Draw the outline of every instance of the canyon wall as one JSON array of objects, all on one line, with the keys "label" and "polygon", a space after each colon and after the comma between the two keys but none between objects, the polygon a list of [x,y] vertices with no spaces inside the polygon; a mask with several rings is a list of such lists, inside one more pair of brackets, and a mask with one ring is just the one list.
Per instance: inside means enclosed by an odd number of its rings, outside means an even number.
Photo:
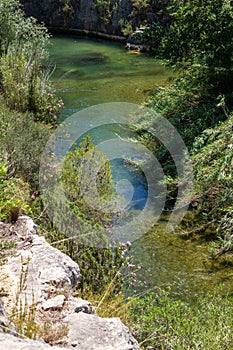
[{"label": "canyon wall", "polygon": [[122,19],[128,19],[132,9],[132,2],[128,0],[116,0],[102,1],[104,2],[93,0],[21,0],[21,3],[27,16],[32,16],[36,18],[41,22],[44,22],[47,27],[54,28],[67,28],[83,30],[93,32],[99,32],[105,34],[119,36],[123,36],[119,22]]}]

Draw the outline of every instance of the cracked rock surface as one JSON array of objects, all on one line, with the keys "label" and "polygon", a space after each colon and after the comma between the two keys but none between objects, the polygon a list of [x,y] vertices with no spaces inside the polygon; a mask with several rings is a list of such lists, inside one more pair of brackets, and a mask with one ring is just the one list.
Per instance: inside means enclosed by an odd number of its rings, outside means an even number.
[{"label": "cracked rock surface", "polygon": [[[96,315],[96,311],[90,302],[73,296],[72,291],[80,279],[80,272],[78,264],[60,251],[47,243],[44,237],[37,234],[37,228],[32,219],[26,216],[21,216],[14,226],[0,223],[0,233],[4,239],[15,242],[16,246],[8,256],[4,265],[0,267],[0,290],[4,290],[0,303],[0,349],[2,350],[65,349],[90,350],[140,350],[139,346],[127,327],[117,318],[102,318]],[[41,326],[47,322],[49,325],[47,329],[53,341],[53,347],[41,339],[35,340],[20,338],[16,328],[8,319],[12,309],[17,303],[27,307],[34,305],[36,309],[35,320]],[[58,338],[54,342],[53,335],[63,329]]]}]

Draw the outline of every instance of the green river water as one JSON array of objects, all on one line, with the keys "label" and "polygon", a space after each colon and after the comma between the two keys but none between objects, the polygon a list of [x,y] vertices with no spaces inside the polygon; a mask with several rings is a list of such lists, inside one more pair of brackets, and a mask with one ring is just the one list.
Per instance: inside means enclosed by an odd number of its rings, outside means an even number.
[{"label": "green river water", "polygon": [[[112,42],[83,38],[58,36],[52,39],[51,56],[52,63],[57,65],[53,78],[58,94],[62,97],[65,103],[64,116],[70,115],[74,112],[93,105],[108,102],[126,102],[139,103],[143,102],[150,91],[157,86],[167,83],[170,72],[152,58],[145,55],[127,52],[121,44]],[[206,267],[204,263],[206,254],[208,254],[206,245],[181,239],[175,235],[166,232],[166,220],[163,219],[149,232],[133,243],[131,252],[142,267],[138,272],[138,278],[144,282],[144,286],[135,286],[137,292],[158,287],[165,287],[170,286],[172,293],[180,298],[191,298],[210,291],[223,281],[223,276],[227,275],[227,269],[223,271],[215,270]],[[113,174],[116,179],[126,178],[133,181],[137,198],[142,197],[142,203],[145,196],[145,185],[141,174],[132,174],[131,170],[123,169],[123,165],[119,162],[113,166]],[[92,133],[93,141],[105,138],[109,131],[100,128]],[[226,288],[230,287],[230,281],[226,280]]]}]

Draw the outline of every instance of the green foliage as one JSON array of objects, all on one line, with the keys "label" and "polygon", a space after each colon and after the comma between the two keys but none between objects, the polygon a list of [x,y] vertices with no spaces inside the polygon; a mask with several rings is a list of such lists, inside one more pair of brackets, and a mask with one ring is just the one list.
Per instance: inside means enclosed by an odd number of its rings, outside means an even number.
[{"label": "green foliage", "polygon": [[[171,1],[169,9],[173,21],[169,28],[157,23],[154,24],[142,34],[146,41],[152,45],[155,55],[174,67],[180,75],[168,86],[160,87],[151,95],[148,105],[170,121],[181,135],[193,157],[195,188],[192,205],[195,209],[187,215],[188,228],[183,224],[186,230],[186,235],[195,237],[203,234],[217,241],[211,244],[211,250],[212,256],[218,256],[233,249],[232,228],[232,154],[232,116],[229,115],[233,105],[232,65],[233,51],[233,11],[232,4],[229,0],[209,1],[193,0],[195,1]],[[156,153],[167,174],[176,177],[175,166],[166,149],[147,135],[143,135],[149,145]],[[140,128],[148,130],[153,123],[153,118],[149,117],[143,121]]]},{"label": "green foliage", "polygon": [[53,124],[57,123],[57,119],[63,105],[62,99],[60,101],[52,94],[52,89],[48,80],[49,76],[43,70],[41,63],[37,61],[32,61],[32,57],[25,54],[23,49],[9,46],[7,53],[0,59],[1,64],[2,86],[2,91],[7,105],[10,109],[14,109],[22,112],[31,111],[34,115],[34,119],[49,124]]},{"label": "green foliage", "polygon": [[167,36],[163,39],[163,45],[164,55],[174,62],[178,62],[183,60],[208,66],[220,69],[228,69],[232,67],[233,30],[233,9],[231,1],[227,0],[219,0],[215,1],[207,0],[196,0],[194,1],[179,1],[176,5],[175,12],[171,15],[174,17],[174,21]]},{"label": "green foliage", "polygon": [[205,297],[199,297],[195,304],[190,305],[186,302],[172,299],[167,292],[160,290],[158,292],[149,294],[139,299],[135,299],[130,307],[133,331],[143,348],[148,349],[151,347],[154,349],[170,349],[185,350],[190,349],[207,350],[205,349],[226,350],[231,349],[233,339],[231,330],[233,321],[232,316],[232,299],[227,297],[222,297],[217,289],[213,295],[208,295]]},{"label": "green foliage", "polygon": [[63,164],[62,179],[65,192],[68,199],[85,218],[99,224],[105,224],[111,220],[109,214],[111,211],[111,201],[113,209],[114,193],[109,161],[91,142],[90,138],[86,137],[80,145],[80,147],[76,147],[67,153]]},{"label": "green foliage", "polygon": [[122,18],[121,20],[120,18],[119,25],[121,26],[121,30],[124,35],[126,36],[130,35],[133,31],[132,22],[132,20],[127,20]]},{"label": "green foliage", "polygon": [[[49,191],[47,199],[54,210],[53,217],[53,225],[56,226],[57,215],[59,215],[59,222],[65,223],[63,229],[53,227],[44,214],[39,214],[41,210],[40,205],[40,197],[36,197],[33,202],[33,211],[35,216],[39,218],[39,222],[47,232],[46,235],[50,242],[67,254],[74,260],[78,262],[81,272],[82,277],[78,287],[78,293],[86,298],[90,295],[98,294],[100,296],[108,289],[107,298],[109,301],[117,295],[121,291],[124,279],[124,271],[130,267],[135,265],[130,264],[132,258],[126,255],[130,246],[130,242],[124,244],[119,242],[110,247],[108,243],[108,238],[111,234],[111,227],[115,219],[115,214],[111,216],[111,209],[116,209],[114,203],[115,193],[114,193],[109,161],[91,142],[90,137],[85,137],[78,147],[75,143],[63,159],[61,176],[62,182],[62,187],[67,199],[67,203],[60,203],[58,195],[51,190],[54,186],[53,171],[57,171],[53,166],[52,170],[49,164],[45,164],[45,170],[49,172],[46,177],[48,185]],[[129,283],[135,279],[135,274],[131,274],[128,279]],[[55,185],[57,189],[58,184]]]},{"label": "green foliage", "polygon": [[109,23],[113,12],[112,1],[110,0],[96,0],[93,2],[93,6],[97,11],[98,15],[100,19],[104,24],[108,24]]},{"label": "green foliage", "polygon": [[195,68],[195,64],[201,69],[205,69],[206,90],[211,91],[215,96],[219,93],[227,93],[232,91],[232,78],[233,74],[232,70],[233,48],[233,10],[231,2],[228,0],[208,1],[197,0],[193,1],[172,1],[169,8],[172,19],[172,23],[169,28],[158,23],[152,24],[142,35],[145,41],[152,46],[154,53],[161,58],[167,60],[169,64],[186,67],[190,66]]},{"label": "green foliage", "polygon": [[38,186],[40,161],[41,155],[45,145],[50,135],[50,131],[48,127],[34,122],[32,115],[25,115],[12,111],[0,105],[0,154],[7,162],[8,172],[12,177],[12,175],[20,177],[29,182],[33,187]]},{"label": "green foliage", "polygon": [[0,49],[0,55],[7,52],[10,44],[14,44],[19,47],[23,47],[25,52],[25,53],[29,53],[38,59],[44,58],[47,54],[46,46],[48,42],[49,35],[47,30],[44,26],[37,23],[35,18],[25,18],[24,12],[22,11],[20,3],[18,0],[0,0],[0,26],[1,30]]},{"label": "green foliage", "polygon": [[233,115],[231,114],[226,121],[220,124],[213,129],[206,129],[195,141],[193,148],[193,159],[195,180],[196,196],[194,196],[194,201],[196,208],[196,214],[198,218],[206,223],[214,223],[215,228],[211,233],[215,238],[218,237],[218,243],[212,252],[213,256],[218,256],[233,249],[233,219],[232,214],[233,192],[233,180],[232,176],[233,170],[233,135],[232,131],[233,127]]},{"label": "green foliage", "polygon": [[[91,143],[90,137],[85,137],[78,148],[76,144],[66,155],[63,165],[62,178],[64,190],[69,203],[70,207],[83,223],[93,223],[94,226],[93,237],[87,236],[87,241],[82,244],[77,241],[75,250],[76,254],[75,258],[79,263],[82,275],[82,280],[79,287],[82,293],[86,292],[90,289],[94,292],[102,292],[108,284],[114,277],[119,266],[117,262],[119,259],[118,249],[114,253],[108,248],[101,248],[89,246],[94,242],[98,242],[100,238],[105,246],[107,243],[107,236],[102,227],[112,222],[111,211],[111,205],[114,209],[114,194],[109,160]],[[117,275],[114,291],[119,290],[122,283],[121,279]],[[81,228],[82,234],[85,232]]]},{"label": "green foliage", "polygon": [[15,222],[21,212],[28,209],[29,193],[29,185],[18,178],[13,178],[7,179],[7,169],[5,163],[0,163],[0,174],[1,172],[0,179],[0,219],[9,222]]},{"label": "green foliage", "polygon": [[[148,0],[132,0],[129,4],[131,11],[127,18],[121,18],[119,24],[124,35],[129,35],[138,28],[143,26],[145,30],[145,35],[137,35],[144,43],[146,47],[156,47],[156,44],[162,40],[163,35],[161,35],[164,31],[166,27],[168,22],[170,21],[167,8],[169,1],[157,0],[158,1]],[[156,31],[159,27],[162,31]]]},{"label": "green foliage", "polygon": [[138,37],[142,42],[151,52],[155,52],[157,56],[158,55],[159,55],[160,50],[162,41],[165,36],[168,29],[166,26],[165,26],[160,22],[155,22],[150,25],[150,26],[145,28],[143,32],[137,35]]},{"label": "green foliage", "polygon": [[[185,71],[185,72],[170,85],[158,88],[150,97],[148,104],[150,108],[154,109],[173,124],[181,135],[186,145],[190,148],[196,136],[197,136],[209,126],[213,126],[221,119],[226,118],[222,108],[217,106],[217,102],[211,96],[206,88],[205,74],[205,70],[200,67],[196,67]],[[153,124],[153,120],[148,119],[143,122],[148,125]]]},{"label": "green foliage", "polygon": [[151,0],[134,0],[132,3],[133,7],[132,14],[131,12],[131,17],[142,19],[142,16],[143,18],[146,12],[147,12],[150,7]]},{"label": "green foliage", "polygon": [[[25,18],[24,14],[20,7],[19,1],[15,0],[7,1],[1,0],[0,5],[0,28],[2,35],[0,45],[0,62],[1,88],[6,104],[9,108],[24,112],[29,111],[33,112],[35,119],[47,123],[54,125],[64,103],[58,100],[52,93],[52,88],[49,82],[50,73],[50,69],[45,69],[43,65],[43,61],[48,55],[46,47],[47,47],[49,37],[47,29],[43,26],[38,24],[34,18]],[[8,31],[4,30],[9,27]]]}]

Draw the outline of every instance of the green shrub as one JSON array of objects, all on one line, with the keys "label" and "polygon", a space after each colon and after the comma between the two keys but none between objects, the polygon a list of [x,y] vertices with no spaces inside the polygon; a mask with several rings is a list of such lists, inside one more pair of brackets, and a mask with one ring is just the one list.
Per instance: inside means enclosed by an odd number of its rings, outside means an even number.
[{"label": "green shrub", "polygon": [[132,323],[132,330],[142,346],[146,349],[168,349],[185,350],[190,349],[204,350],[208,349],[221,350],[227,350],[232,349],[233,336],[231,331],[233,319],[232,312],[232,298],[226,297],[222,297],[220,292],[217,290],[212,294],[199,298],[194,304],[172,299],[166,291],[158,290],[159,292],[151,293],[139,299],[135,299],[130,307]]},{"label": "green shrub", "polygon": [[57,123],[57,119],[64,102],[60,100],[53,94],[53,90],[49,81],[50,73],[50,68],[44,68],[44,60],[48,55],[47,48],[49,36],[48,31],[43,25],[39,25],[34,18],[26,18],[21,8],[18,0],[10,0],[12,1],[0,0],[0,29],[1,33],[0,48],[0,64],[1,90],[5,100],[6,105],[10,108],[23,112],[29,111],[33,112],[35,120],[51,124],[53,125]]},{"label": "green shrub", "polygon": [[20,177],[29,182],[34,187],[38,186],[39,176],[40,159],[45,145],[51,133],[48,127],[34,122],[33,116],[26,114],[21,114],[10,110],[0,105],[0,156],[7,161],[8,167],[8,172],[12,175]]},{"label": "green shrub", "polygon": [[[233,181],[232,177],[233,165],[233,136],[232,132],[233,124],[233,115],[231,114],[226,121],[214,128],[205,130],[201,136],[196,139],[193,148],[193,159],[195,182],[195,192],[193,202],[196,208],[194,213],[199,222],[205,222],[205,228],[198,233],[212,235],[213,239],[218,239],[218,243],[212,251],[213,255],[218,256],[233,249],[233,219],[232,214],[233,192]],[[196,230],[192,230],[194,234]]]},{"label": "green shrub", "polygon": [[22,48],[17,48],[10,46],[6,54],[3,55],[0,60],[1,64],[0,68],[1,72],[2,80],[1,86],[6,105],[11,109],[14,109],[23,112],[29,111],[33,112],[34,118],[37,121],[43,122],[53,125],[57,123],[57,120],[63,105],[63,101],[56,98],[52,91],[52,89],[48,80],[49,76],[45,73],[41,63],[38,61],[33,59],[33,57],[26,54]]},{"label": "green shrub", "polygon": [[5,163],[1,163],[0,166],[0,219],[9,222],[15,222],[18,218],[18,217],[23,211],[28,209],[29,195],[29,185],[18,178],[13,178],[7,179],[7,168]]},{"label": "green shrub", "polygon": [[[91,142],[90,138],[86,137],[80,145],[80,147],[75,147],[67,153],[63,164],[62,179],[65,193],[69,201],[85,218],[101,225],[106,224],[111,221],[111,202],[114,210],[114,203],[113,205],[114,195],[112,179],[110,168],[110,164],[106,156],[95,147]],[[93,196],[96,188],[97,193]]]}]

